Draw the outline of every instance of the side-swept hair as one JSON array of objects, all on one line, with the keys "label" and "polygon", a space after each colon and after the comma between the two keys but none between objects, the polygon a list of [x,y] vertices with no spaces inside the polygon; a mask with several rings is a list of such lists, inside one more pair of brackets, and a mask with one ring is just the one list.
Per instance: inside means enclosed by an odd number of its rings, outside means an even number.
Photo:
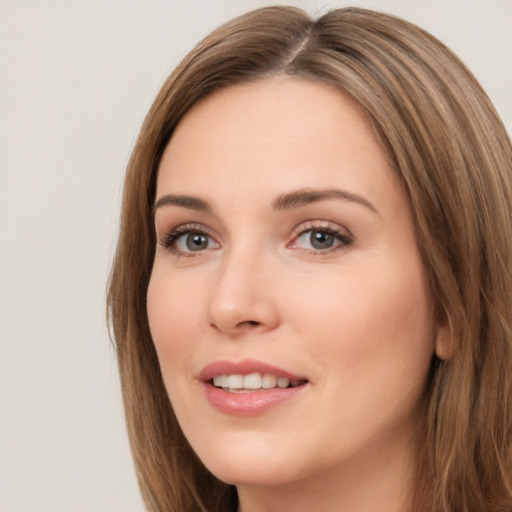
[{"label": "side-swept hair", "polygon": [[182,434],[168,399],[148,326],[146,296],[156,244],[152,212],[158,163],[176,125],[193,104],[215,90],[279,74],[332,85],[352,97],[369,115],[411,204],[418,243],[429,277],[439,321],[446,322],[451,332],[451,350],[447,360],[434,359],[418,446],[414,509],[441,512],[495,512],[512,510],[511,418],[512,346],[512,147],[505,129],[484,91],[458,58],[440,42],[416,26],[393,16],[356,8],[334,10],[313,21],[299,8],[270,7],[250,12],[220,27],[196,46],[165,82],[146,118],[129,163],[125,181],[119,238],[109,286],[108,310],[118,358],[129,437],[143,498],[149,511],[225,511],[237,501],[234,488],[217,480],[199,461]]}]

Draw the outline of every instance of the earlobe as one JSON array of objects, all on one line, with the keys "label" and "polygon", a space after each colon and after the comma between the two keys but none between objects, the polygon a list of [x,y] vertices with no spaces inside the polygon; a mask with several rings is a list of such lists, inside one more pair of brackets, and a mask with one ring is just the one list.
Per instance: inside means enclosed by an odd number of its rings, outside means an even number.
[{"label": "earlobe", "polygon": [[451,329],[448,322],[446,317],[441,324],[440,322],[437,326],[435,342],[435,352],[437,357],[441,360],[445,361],[449,359],[452,355],[453,349],[453,345],[451,333]]}]

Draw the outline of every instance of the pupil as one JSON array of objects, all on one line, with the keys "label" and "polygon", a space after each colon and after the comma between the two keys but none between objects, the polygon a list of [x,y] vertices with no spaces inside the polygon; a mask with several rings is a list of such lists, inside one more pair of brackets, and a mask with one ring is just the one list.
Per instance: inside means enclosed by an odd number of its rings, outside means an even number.
[{"label": "pupil", "polygon": [[197,251],[203,249],[207,247],[207,238],[205,235],[197,233],[198,234],[192,234],[187,237],[186,244],[188,249],[192,251]]},{"label": "pupil", "polygon": [[310,241],[312,246],[317,249],[324,249],[332,247],[334,241],[334,237],[332,234],[322,231],[312,231]]}]

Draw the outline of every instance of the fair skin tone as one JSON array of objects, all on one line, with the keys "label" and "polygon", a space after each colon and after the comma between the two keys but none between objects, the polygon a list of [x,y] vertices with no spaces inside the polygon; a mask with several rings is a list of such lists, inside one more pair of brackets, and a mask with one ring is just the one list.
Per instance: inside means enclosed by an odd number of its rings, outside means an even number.
[{"label": "fair skin tone", "polygon": [[[155,222],[158,243],[147,299],[150,326],[168,394],[186,438],[208,469],[223,481],[237,485],[241,512],[278,511],[408,512],[413,435],[418,423],[430,362],[445,333],[434,322],[429,287],[417,245],[409,205],[369,121],[352,100],[327,86],[281,76],[218,91],[193,107],[178,126],[161,160],[157,184]],[[257,373],[282,373],[297,379],[296,388],[253,390],[213,386],[216,373]]]}]

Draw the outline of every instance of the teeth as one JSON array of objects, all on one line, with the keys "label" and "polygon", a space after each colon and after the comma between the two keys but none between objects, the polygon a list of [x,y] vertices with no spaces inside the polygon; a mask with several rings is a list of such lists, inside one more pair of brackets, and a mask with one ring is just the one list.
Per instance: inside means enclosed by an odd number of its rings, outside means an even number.
[{"label": "teeth", "polygon": [[246,389],[260,389],[262,386],[262,378],[261,374],[257,373],[253,373],[245,376],[244,375],[243,381],[243,385],[242,387]]},{"label": "teeth", "polygon": [[279,377],[277,380],[277,386],[280,388],[286,388],[290,384],[290,380],[288,379],[283,377]]},{"label": "teeth", "polygon": [[262,385],[261,387],[265,389],[270,389],[275,387],[277,383],[277,377],[273,375],[269,374],[264,374],[262,378]]},{"label": "teeth", "polygon": [[243,388],[243,381],[244,377],[241,375],[229,375],[227,378],[227,383],[229,388],[234,389],[239,389]]},{"label": "teeth", "polygon": [[255,372],[244,376],[239,374],[229,375],[218,375],[213,378],[213,386],[226,389],[230,391],[245,390],[272,389],[276,387],[283,389],[289,387],[296,387],[304,382],[300,380],[291,380],[284,377],[280,377],[270,374],[263,374]]},{"label": "teeth", "polygon": [[226,375],[222,375],[220,376],[216,376],[213,378],[213,382],[214,386],[219,387],[227,388],[228,386],[228,376]]}]

